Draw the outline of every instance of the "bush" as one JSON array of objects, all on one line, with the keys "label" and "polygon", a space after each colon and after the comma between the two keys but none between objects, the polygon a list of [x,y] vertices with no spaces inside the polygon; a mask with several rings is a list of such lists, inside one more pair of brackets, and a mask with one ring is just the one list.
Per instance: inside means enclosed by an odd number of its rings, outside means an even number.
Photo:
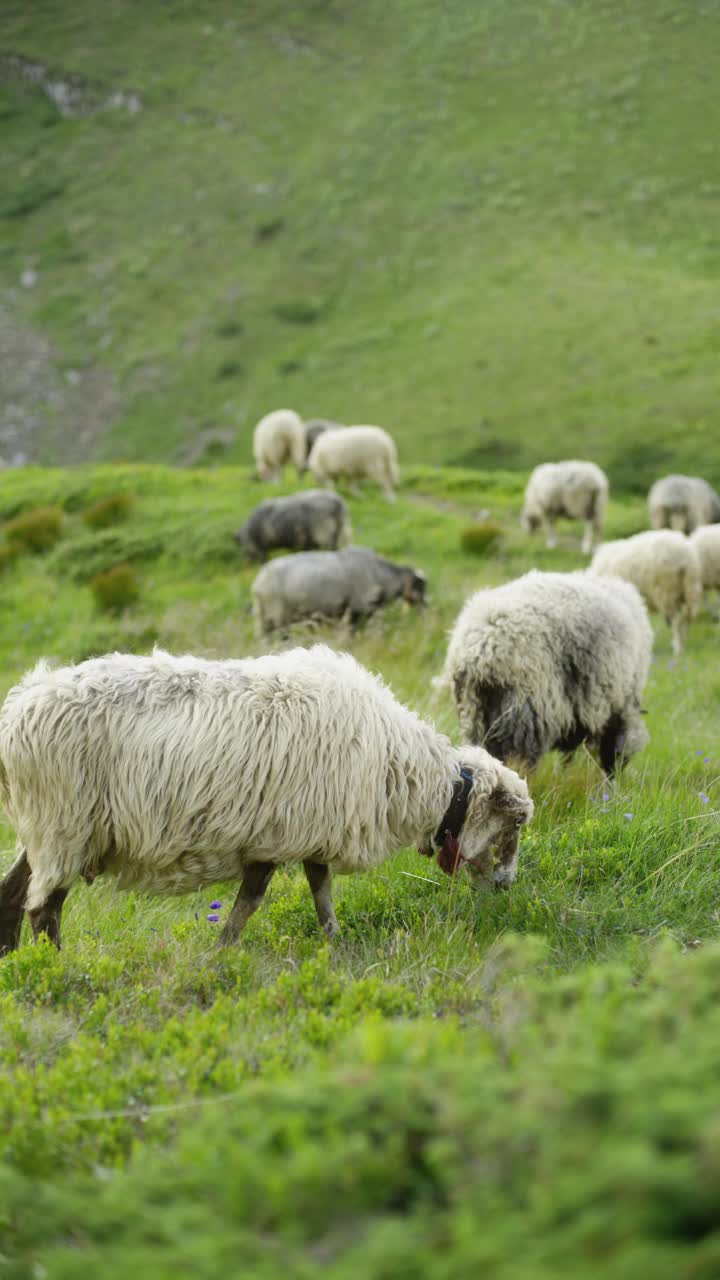
[{"label": "bush", "polygon": [[121,563],[93,578],[91,585],[98,607],[106,612],[119,613],[138,600],[140,592],[137,576],[131,565]]},{"label": "bush", "polygon": [[54,506],[34,508],[19,515],[5,525],[5,532],[11,541],[19,542],[26,549],[35,552],[42,552],[51,548],[61,536],[64,517],[61,508]]},{"label": "bush", "polygon": [[496,543],[502,535],[502,527],[493,520],[486,520],[477,522],[466,527],[461,534],[461,546],[464,551],[478,555],[485,555]]},{"label": "bush", "polygon": [[77,582],[87,582],[97,575],[105,572],[119,564],[151,560],[161,555],[164,549],[164,541],[156,535],[116,528],[100,530],[94,535],[87,534],[68,540],[53,553],[48,566],[52,572],[68,577]]},{"label": "bush", "polygon": [[102,529],[126,520],[133,505],[133,500],[131,496],[123,493],[118,493],[98,500],[83,513],[83,518],[86,524],[95,529]]}]

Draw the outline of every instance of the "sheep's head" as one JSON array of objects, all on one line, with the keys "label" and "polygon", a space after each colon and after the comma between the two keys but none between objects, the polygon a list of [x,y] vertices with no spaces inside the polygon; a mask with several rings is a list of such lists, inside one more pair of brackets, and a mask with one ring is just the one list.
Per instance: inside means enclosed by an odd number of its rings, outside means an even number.
[{"label": "sheep's head", "polygon": [[520,516],[520,525],[522,530],[526,533],[531,534],[535,532],[540,528],[541,522],[540,515],[526,505],[523,509]]},{"label": "sheep's head", "polygon": [[[473,784],[469,794],[464,822],[457,838],[444,836],[438,854],[439,866],[451,873],[464,865],[478,884],[507,888],[514,882],[517,871],[520,832],[533,816],[533,804],[525,781],[513,770],[505,766],[480,747],[465,746],[461,748],[461,765],[473,773]],[[420,852],[431,852],[426,846]]]},{"label": "sheep's head", "polygon": [[405,572],[402,591],[402,599],[410,604],[421,604],[425,602],[426,584],[426,580],[425,576],[420,570],[410,569]]}]

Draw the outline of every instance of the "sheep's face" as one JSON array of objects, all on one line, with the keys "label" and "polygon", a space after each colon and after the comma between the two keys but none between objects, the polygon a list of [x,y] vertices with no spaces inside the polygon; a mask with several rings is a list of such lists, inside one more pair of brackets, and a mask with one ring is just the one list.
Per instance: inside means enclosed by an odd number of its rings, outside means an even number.
[{"label": "sheep's face", "polygon": [[527,508],[523,508],[520,518],[520,525],[522,530],[526,533],[531,534],[537,531],[540,527],[541,522],[540,518],[537,514],[530,512]]},{"label": "sheep's face", "polygon": [[426,585],[426,580],[425,576],[422,572],[415,570],[410,570],[407,575],[403,586],[402,597],[407,603],[415,605],[424,603],[425,599]]},{"label": "sheep's face", "polygon": [[[480,747],[462,747],[462,762],[476,774],[476,783],[471,792],[466,819],[459,840],[459,851],[463,864],[479,886],[511,887],[516,877],[518,861],[520,832],[533,816],[533,804],[525,781],[514,771],[500,764]],[[490,772],[488,764],[496,775],[495,785],[490,789],[482,786],[483,774]]]},{"label": "sheep's face", "polygon": [[240,547],[245,549],[248,547],[249,539],[248,527],[245,523],[233,535],[234,540]]}]

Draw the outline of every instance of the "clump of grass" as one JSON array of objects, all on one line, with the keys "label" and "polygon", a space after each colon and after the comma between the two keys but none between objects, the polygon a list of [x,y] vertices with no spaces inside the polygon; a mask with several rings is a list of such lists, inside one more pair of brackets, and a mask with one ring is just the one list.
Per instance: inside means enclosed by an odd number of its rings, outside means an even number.
[{"label": "clump of grass", "polygon": [[236,360],[226,360],[221,363],[218,368],[215,375],[217,380],[227,379],[241,376],[244,371],[242,363]]},{"label": "clump of grass", "polygon": [[24,512],[13,519],[5,527],[5,532],[10,540],[21,544],[25,549],[38,553],[48,550],[61,538],[64,518],[61,508],[54,506],[47,506],[32,509]]},{"label": "clump of grass", "polygon": [[273,314],[279,319],[287,323],[298,325],[306,325],[314,323],[318,320],[322,312],[322,305],[310,299],[296,299],[275,304],[273,308]]},{"label": "clump of grass", "polygon": [[216,336],[223,338],[232,338],[239,337],[243,332],[243,323],[233,318],[229,318],[218,323],[215,329]]},{"label": "clump of grass", "polygon": [[281,217],[277,217],[262,222],[258,224],[255,230],[255,235],[256,239],[261,241],[271,239],[281,231],[285,225],[285,220]]},{"label": "clump of grass", "polygon": [[119,493],[98,500],[89,507],[83,514],[83,521],[93,529],[104,529],[127,519],[133,504],[133,499],[129,494]]},{"label": "clump of grass", "polygon": [[68,539],[53,553],[48,566],[52,572],[62,577],[67,577],[76,582],[86,582],[120,564],[158,559],[164,549],[163,539],[152,532],[114,527],[99,530],[93,535],[86,534]]},{"label": "clump of grass", "polygon": [[65,183],[49,181],[34,177],[19,185],[14,191],[7,194],[4,200],[0,204],[0,218],[11,220],[23,218],[33,213],[52,200],[62,195],[65,188]]},{"label": "clump of grass", "polygon": [[98,607],[105,612],[119,614],[138,600],[141,591],[135,570],[128,564],[121,564],[97,575],[90,583]]},{"label": "clump of grass", "polygon": [[498,541],[502,535],[502,528],[497,522],[490,520],[484,520],[465,527],[461,534],[461,546],[464,551],[478,555],[485,555]]},{"label": "clump of grass", "polygon": [[0,572],[10,567],[26,549],[25,545],[17,539],[13,539],[4,544],[0,544]]}]

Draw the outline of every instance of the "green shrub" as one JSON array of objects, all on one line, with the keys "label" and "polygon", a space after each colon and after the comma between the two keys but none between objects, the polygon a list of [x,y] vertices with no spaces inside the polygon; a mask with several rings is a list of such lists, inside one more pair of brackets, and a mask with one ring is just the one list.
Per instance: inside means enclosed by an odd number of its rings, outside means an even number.
[{"label": "green shrub", "polygon": [[119,613],[137,601],[140,591],[136,573],[130,564],[117,565],[93,578],[91,585],[98,607],[106,612]]},{"label": "green shrub", "polygon": [[121,522],[127,519],[133,504],[133,499],[129,494],[119,493],[98,500],[83,513],[83,518],[86,524],[95,529],[102,529]]},{"label": "green shrub", "polygon": [[497,522],[490,520],[483,520],[466,527],[461,534],[461,546],[464,551],[478,555],[485,555],[497,542],[502,535],[502,528]]},{"label": "green shrub", "polygon": [[25,544],[15,539],[4,544],[0,544],[0,571],[10,567],[17,559],[22,554],[26,551]]},{"label": "green shrub", "polygon": [[279,319],[287,323],[299,325],[311,324],[317,321],[322,312],[322,305],[310,299],[298,299],[279,303],[273,307],[273,313]]},{"label": "green shrub", "polygon": [[241,376],[244,371],[244,365],[239,361],[230,359],[221,363],[216,372],[215,376],[217,380],[222,380]]},{"label": "green shrub", "polygon": [[5,531],[10,540],[19,542],[27,549],[34,552],[42,552],[51,548],[61,538],[64,517],[61,508],[54,506],[35,508],[22,513],[6,524]]}]

